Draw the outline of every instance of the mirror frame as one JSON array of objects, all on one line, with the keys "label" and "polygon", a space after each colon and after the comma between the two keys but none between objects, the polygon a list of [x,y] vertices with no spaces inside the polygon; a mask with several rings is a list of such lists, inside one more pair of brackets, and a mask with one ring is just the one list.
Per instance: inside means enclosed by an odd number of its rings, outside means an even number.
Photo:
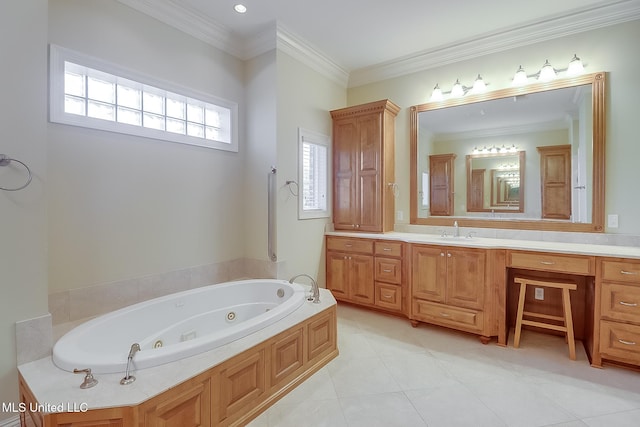
[{"label": "mirror frame", "polygon": [[[513,153],[476,154],[472,154],[466,155],[466,173],[467,191],[466,204],[467,212],[484,212],[507,213],[520,213],[524,212],[524,208],[525,194],[524,190],[525,178],[525,151],[520,150],[520,151]],[[499,158],[501,157],[517,157],[519,163],[518,172],[521,189],[519,192],[518,201],[518,209],[506,209],[502,207],[492,205],[488,208],[470,210],[469,207],[471,204],[471,195],[469,190],[472,186],[472,165],[473,159],[494,158]],[[492,192],[491,199],[491,203],[493,203],[493,193],[494,187],[493,174],[494,170],[491,170],[491,175],[490,179]]]},{"label": "mirror frame", "polygon": [[[569,78],[564,78],[544,83],[532,83],[524,86],[497,90],[480,94],[411,106],[410,111],[410,224],[440,226],[452,226],[455,220],[462,227],[493,228],[550,231],[583,232],[604,232],[605,172],[606,108],[606,72],[598,72]],[[592,223],[575,223],[564,220],[534,219],[492,219],[447,216],[432,216],[425,218],[418,218],[418,186],[417,177],[418,143],[418,114],[422,112],[473,103],[582,85],[592,84],[592,135],[593,139],[592,202]]]}]

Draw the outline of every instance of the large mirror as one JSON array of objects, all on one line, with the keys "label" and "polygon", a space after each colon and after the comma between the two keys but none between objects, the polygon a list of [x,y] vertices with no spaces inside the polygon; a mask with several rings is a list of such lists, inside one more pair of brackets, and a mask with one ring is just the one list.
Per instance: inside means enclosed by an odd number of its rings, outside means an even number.
[{"label": "large mirror", "polygon": [[[604,225],[605,72],[586,75],[502,90],[413,106],[410,110],[411,165],[410,202],[412,224],[447,226],[457,221],[460,226],[561,231],[603,232]],[[440,177],[431,176],[430,157],[450,156],[454,162],[449,170],[450,193],[453,206],[447,215],[438,214],[437,206],[431,206],[430,183],[438,181]],[[558,182],[549,182],[549,176],[566,176],[558,190]],[[563,209],[568,215],[548,214],[550,207]],[[552,153],[565,152],[564,157]]]}]

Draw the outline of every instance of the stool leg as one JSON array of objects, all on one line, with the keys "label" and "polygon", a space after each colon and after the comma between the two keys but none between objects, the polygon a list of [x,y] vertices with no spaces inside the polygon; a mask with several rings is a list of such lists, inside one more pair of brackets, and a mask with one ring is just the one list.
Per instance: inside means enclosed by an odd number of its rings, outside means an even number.
[{"label": "stool leg", "polygon": [[520,284],[520,289],[518,306],[516,323],[514,341],[514,347],[518,349],[520,342],[521,332],[523,316],[526,291],[526,286],[525,282]]},{"label": "stool leg", "polygon": [[567,329],[567,336],[569,348],[569,354],[571,360],[576,360],[576,355],[574,333],[570,300],[570,294],[568,289],[563,289],[563,303],[565,319],[565,325]]}]

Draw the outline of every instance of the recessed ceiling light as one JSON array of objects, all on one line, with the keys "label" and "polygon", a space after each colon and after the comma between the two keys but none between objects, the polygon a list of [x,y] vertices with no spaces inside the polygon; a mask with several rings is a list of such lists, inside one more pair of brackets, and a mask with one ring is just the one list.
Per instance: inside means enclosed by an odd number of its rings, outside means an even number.
[{"label": "recessed ceiling light", "polygon": [[234,6],[234,10],[237,12],[242,14],[246,12],[247,10],[246,6],[245,6],[242,4],[238,4]]}]

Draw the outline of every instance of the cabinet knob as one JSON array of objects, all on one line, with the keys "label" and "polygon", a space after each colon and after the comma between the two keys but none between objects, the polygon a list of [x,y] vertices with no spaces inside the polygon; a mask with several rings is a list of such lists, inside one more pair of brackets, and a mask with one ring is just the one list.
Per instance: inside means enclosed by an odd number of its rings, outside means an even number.
[{"label": "cabinet knob", "polygon": [[447,253],[447,257],[451,258],[450,257],[452,256],[451,253]]},{"label": "cabinet knob", "polygon": [[440,255],[442,257],[446,256],[445,255],[444,252],[441,252]]},{"label": "cabinet knob", "polygon": [[344,256],[344,259],[346,260],[349,258],[346,256]]}]

